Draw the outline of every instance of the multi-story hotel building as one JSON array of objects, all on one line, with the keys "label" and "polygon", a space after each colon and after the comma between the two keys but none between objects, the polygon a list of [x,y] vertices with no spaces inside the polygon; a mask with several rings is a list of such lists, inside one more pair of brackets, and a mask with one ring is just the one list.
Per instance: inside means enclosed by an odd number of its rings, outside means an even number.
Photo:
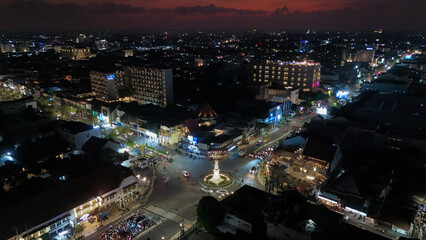
[{"label": "multi-story hotel building", "polygon": [[296,62],[274,61],[269,61],[253,65],[252,78],[254,83],[262,84],[269,83],[279,83],[285,86],[290,86],[299,88],[305,91],[310,91],[316,88],[320,85],[320,72],[321,66],[319,63],[311,61]]},{"label": "multi-story hotel building", "polygon": [[95,71],[91,71],[90,73],[90,77],[92,92],[94,92],[98,98],[102,99],[103,100],[114,100],[118,99],[119,95],[118,94],[117,84],[120,80],[121,74],[118,72],[109,72]]},{"label": "multi-story hotel building", "polygon": [[139,102],[143,104],[147,104],[149,103],[163,107],[164,107],[168,104],[173,104],[173,76],[172,69],[165,69],[153,68],[138,66],[126,66],[124,70],[124,84],[128,84],[131,86],[133,93],[133,97]]}]

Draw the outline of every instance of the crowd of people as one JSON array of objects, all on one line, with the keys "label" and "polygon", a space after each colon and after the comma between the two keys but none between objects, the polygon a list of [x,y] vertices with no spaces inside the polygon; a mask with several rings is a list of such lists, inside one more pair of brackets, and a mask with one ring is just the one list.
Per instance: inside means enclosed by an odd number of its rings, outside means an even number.
[{"label": "crowd of people", "polygon": [[133,214],[128,218],[124,220],[120,220],[116,226],[111,225],[107,231],[99,238],[102,240],[118,240],[116,239],[125,240],[130,240],[147,229],[155,224],[152,220],[143,215],[142,216],[138,210],[137,212]]}]

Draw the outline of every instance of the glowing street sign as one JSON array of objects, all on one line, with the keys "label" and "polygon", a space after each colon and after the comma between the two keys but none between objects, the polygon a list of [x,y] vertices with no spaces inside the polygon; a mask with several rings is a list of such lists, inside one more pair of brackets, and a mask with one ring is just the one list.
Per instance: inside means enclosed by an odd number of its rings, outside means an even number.
[{"label": "glowing street sign", "polygon": [[114,74],[110,75],[107,75],[106,78],[108,80],[112,80],[116,77],[115,76]]},{"label": "glowing street sign", "polygon": [[349,93],[347,92],[349,91],[339,91],[336,93],[336,97],[338,98],[345,99],[347,98]]}]

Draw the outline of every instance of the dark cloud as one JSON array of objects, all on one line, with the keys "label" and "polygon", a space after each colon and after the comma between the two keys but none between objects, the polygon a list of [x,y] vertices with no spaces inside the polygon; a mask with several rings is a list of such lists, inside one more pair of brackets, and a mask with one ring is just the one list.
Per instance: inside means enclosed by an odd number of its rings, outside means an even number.
[{"label": "dark cloud", "polygon": [[289,8],[288,10],[287,6],[285,6],[281,8],[277,8],[271,15],[281,15],[285,14],[289,12]]},{"label": "dark cloud", "polygon": [[369,0],[356,0],[344,4],[342,9],[335,10],[306,12],[301,9],[297,11],[290,11],[286,6],[278,8],[274,11],[268,12],[261,10],[256,10],[229,8],[220,7],[213,5],[187,7],[147,9],[142,7],[135,7],[131,5],[114,3],[92,4],[87,5],[72,3],[49,4],[40,0],[14,0],[0,7],[0,30],[68,30],[91,29],[147,29],[151,30],[220,29],[248,29],[253,28],[273,30],[298,29],[341,30],[353,31],[360,30],[369,30],[379,28],[387,30],[425,30],[426,18],[424,11],[426,4],[426,0],[375,0],[373,5]]},{"label": "dark cloud", "polygon": [[145,11],[146,9],[142,7],[134,7],[130,5],[119,4],[115,4],[115,3],[110,2],[108,3],[104,3],[100,5],[92,5],[92,8],[90,8],[90,13],[105,14],[127,14],[140,13]]},{"label": "dark cloud", "polygon": [[228,8],[218,7],[212,4],[210,5],[205,6],[183,7],[178,7],[174,9],[173,10],[174,13],[181,15],[192,15],[196,13],[203,14],[203,15],[220,14],[227,14],[248,15],[260,15],[268,13],[266,11],[258,10],[255,11],[243,9]]}]

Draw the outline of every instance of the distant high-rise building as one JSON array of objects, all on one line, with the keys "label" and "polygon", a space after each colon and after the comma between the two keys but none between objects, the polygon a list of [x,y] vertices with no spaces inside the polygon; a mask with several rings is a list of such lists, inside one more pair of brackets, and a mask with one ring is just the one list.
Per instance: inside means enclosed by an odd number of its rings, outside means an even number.
[{"label": "distant high-rise building", "polygon": [[105,40],[97,40],[99,41],[95,41],[96,48],[99,50],[104,50],[108,49],[108,42]]},{"label": "distant high-rise building", "polygon": [[254,65],[252,75],[253,83],[260,84],[269,83],[269,82],[282,84],[283,86],[287,86],[298,87],[305,91],[310,91],[316,88],[320,85],[320,74],[321,66],[319,63],[311,61],[295,62],[273,61],[266,61],[266,62]]},{"label": "distant high-rise building", "polygon": [[124,77],[123,81],[126,86],[128,83],[131,87],[133,92],[133,97],[139,102],[143,104],[150,103],[160,106],[164,107],[168,104],[173,104],[173,76],[172,69],[165,69],[153,68],[138,66],[126,66],[124,72]]},{"label": "distant high-rise building", "polygon": [[119,82],[121,77],[119,72],[107,72],[95,71],[91,71],[90,74],[91,86],[92,90],[96,95],[98,97],[104,100],[117,100],[119,96],[117,86],[117,82]]}]

